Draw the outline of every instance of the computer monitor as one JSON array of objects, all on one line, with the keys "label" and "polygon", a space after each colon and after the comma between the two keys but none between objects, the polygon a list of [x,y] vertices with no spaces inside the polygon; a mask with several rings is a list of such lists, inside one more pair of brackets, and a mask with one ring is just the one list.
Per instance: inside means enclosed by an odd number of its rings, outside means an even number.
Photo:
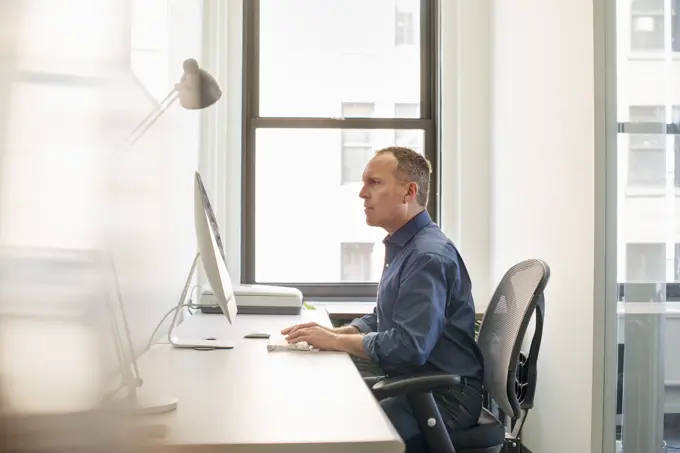
[{"label": "computer monitor", "polygon": [[237,311],[233,289],[226,265],[225,257],[218,226],[206,191],[199,173],[195,172],[194,208],[195,230],[202,264],[210,286],[221,309],[232,324]]},{"label": "computer monitor", "polygon": [[[226,264],[224,251],[216,219],[200,175],[197,171],[194,180],[194,221],[198,250],[178,304],[168,335],[169,341],[174,347],[203,348],[214,348],[229,349],[235,346],[232,330],[228,324],[233,324],[237,311],[233,288]],[[183,325],[176,326],[177,319],[186,299],[193,274],[199,257],[202,263],[209,284],[218,304],[228,323],[212,324],[211,331],[192,332],[187,330]]]}]

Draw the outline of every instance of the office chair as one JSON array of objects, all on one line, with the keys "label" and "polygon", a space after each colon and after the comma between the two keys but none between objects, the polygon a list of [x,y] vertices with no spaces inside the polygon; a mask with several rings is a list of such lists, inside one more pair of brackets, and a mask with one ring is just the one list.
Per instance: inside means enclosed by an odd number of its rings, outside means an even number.
[{"label": "office chair", "polygon": [[[511,420],[510,432],[506,433],[506,426],[487,409],[483,408],[477,425],[469,429],[449,433],[443,422],[431,391],[441,388],[451,388],[461,384],[461,377],[444,373],[433,373],[416,376],[366,380],[377,399],[400,395],[406,395],[423,433],[423,441],[417,447],[431,453],[520,453],[519,434],[528,412],[532,408],[537,380],[537,359],[541,341],[544,317],[544,290],[550,277],[550,268],[544,261],[531,259],[515,264],[506,272],[494,293],[485,313],[477,340],[483,354],[485,363],[484,390],[498,406],[500,420],[507,414]],[[529,323],[535,311],[536,315],[535,329],[528,355],[520,350]],[[408,453],[412,452],[412,445],[407,445]]]}]

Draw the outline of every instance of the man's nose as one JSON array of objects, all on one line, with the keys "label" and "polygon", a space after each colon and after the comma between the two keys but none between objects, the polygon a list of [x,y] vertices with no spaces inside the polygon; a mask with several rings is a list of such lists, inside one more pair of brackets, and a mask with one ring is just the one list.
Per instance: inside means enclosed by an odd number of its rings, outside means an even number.
[{"label": "man's nose", "polygon": [[359,192],[359,197],[363,199],[367,198],[366,186],[362,186],[361,190]]}]

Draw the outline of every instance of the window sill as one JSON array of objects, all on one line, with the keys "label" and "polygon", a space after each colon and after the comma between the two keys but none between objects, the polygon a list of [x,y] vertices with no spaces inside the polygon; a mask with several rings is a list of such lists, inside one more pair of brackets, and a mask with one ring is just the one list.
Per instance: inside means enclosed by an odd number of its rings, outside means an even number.
[{"label": "window sill", "polygon": [[343,319],[358,318],[372,312],[377,302],[345,301],[322,302],[310,301],[307,303],[317,309],[325,309],[331,319]]},{"label": "window sill", "polygon": [[[325,309],[329,315],[330,319],[349,319],[358,318],[372,312],[377,302],[356,302],[346,301],[320,302],[310,301],[306,303],[312,306],[316,309]],[[482,318],[487,306],[476,306],[476,317],[478,320]]]}]

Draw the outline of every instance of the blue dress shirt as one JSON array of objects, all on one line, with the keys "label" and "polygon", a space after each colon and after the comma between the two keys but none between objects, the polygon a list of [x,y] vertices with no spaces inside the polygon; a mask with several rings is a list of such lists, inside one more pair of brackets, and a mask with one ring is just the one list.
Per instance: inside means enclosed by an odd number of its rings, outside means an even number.
[{"label": "blue dress shirt", "polygon": [[377,302],[374,312],[351,322],[363,333],[363,348],[373,361],[388,375],[408,375],[427,372],[445,372],[483,381],[483,356],[474,338],[475,310],[471,289],[471,281],[463,261],[454,245],[431,219],[426,211],[423,211],[383,241],[385,245],[385,264],[378,289]]}]

